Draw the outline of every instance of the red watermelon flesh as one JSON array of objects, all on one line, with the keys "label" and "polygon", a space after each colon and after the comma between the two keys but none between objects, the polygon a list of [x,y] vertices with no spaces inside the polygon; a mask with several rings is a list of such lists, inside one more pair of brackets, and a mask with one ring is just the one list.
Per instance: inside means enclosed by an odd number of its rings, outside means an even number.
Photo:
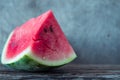
[{"label": "red watermelon flesh", "polygon": [[31,52],[30,56],[31,55],[35,56],[35,58],[39,58],[36,60],[43,59],[41,60],[54,61],[58,61],[66,59],[70,57],[74,54],[75,56],[75,53],[73,49],[69,43],[63,32],[60,27],[51,10],[50,10],[45,13],[41,15],[36,18],[33,18],[29,20],[21,26],[16,28],[11,34],[11,36],[7,44],[6,43],[6,48],[4,52],[5,58],[6,60],[10,60],[15,58],[22,54],[23,54],[24,51],[29,48]]},{"label": "red watermelon flesh", "polygon": [[31,44],[32,40],[31,36],[33,33],[32,29],[33,27],[34,19],[32,19],[30,20],[24,24],[20,27],[17,27],[13,32],[12,36],[10,37],[12,37],[9,42],[7,48],[6,55],[6,59],[11,59],[15,57],[21,53],[21,51],[23,51]]}]

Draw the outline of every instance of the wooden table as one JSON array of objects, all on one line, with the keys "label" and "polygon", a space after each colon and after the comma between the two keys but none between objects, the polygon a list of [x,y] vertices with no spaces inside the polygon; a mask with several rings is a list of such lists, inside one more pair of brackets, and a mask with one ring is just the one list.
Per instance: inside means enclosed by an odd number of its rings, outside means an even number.
[{"label": "wooden table", "polygon": [[66,65],[62,67],[52,70],[43,72],[37,71],[39,72],[29,72],[21,71],[17,71],[10,69],[7,68],[2,65],[0,65],[0,80],[119,80],[120,78],[120,65],[81,65],[73,64],[70,64]]}]

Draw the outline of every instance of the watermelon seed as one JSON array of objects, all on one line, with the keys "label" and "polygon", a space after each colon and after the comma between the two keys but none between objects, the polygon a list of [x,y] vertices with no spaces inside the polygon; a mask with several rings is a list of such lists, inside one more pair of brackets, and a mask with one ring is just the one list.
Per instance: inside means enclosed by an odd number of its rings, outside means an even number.
[{"label": "watermelon seed", "polygon": [[53,29],[51,24],[49,28],[52,33],[53,31]]},{"label": "watermelon seed", "polygon": [[44,27],[44,32],[47,33],[47,29],[45,28]]}]

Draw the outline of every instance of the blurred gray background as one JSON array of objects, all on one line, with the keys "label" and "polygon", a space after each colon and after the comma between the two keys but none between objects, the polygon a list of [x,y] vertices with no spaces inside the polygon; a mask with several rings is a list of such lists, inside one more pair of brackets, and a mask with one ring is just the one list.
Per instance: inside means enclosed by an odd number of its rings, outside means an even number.
[{"label": "blurred gray background", "polygon": [[33,17],[35,17],[48,10],[51,9],[53,10],[54,14],[58,21],[61,26],[61,27],[78,56],[76,60],[72,63],[87,64],[120,64],[120,15],[120,0],[58,0],[10,0],[1,0],[0,3],[0,53],[2,53],[3,46],[10,32],[17,26],[19,26],[29,19]]}]

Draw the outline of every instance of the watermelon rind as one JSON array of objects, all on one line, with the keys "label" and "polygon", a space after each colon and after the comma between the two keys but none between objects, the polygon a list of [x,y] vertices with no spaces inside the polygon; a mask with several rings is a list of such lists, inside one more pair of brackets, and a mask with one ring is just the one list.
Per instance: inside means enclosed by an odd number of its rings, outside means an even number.
[{"label": "watermelon rind", "polygon": [[7,46],[9,41],[11,37],[14,32],[13,30],[10,34],[10,36],[9,36],[7,41],[3,50],[2,55],[1,63],[8,66],[18,70],[25,70],[30,71],[43,70],[47,70],[52,68],[61,66],[66,64],[70,62],[76,58],[77,57],[75,53],[73,51],[72,55],[71,55],[69,56],[71,57],[67,58],[57,61],[51,61],[44,59],[46,58],[41,58],[34,55],[32,54],[35,54],[31,51],[31,47],[29,47],[27,48],[13,59],[7,60],[5,57]]},{"label": "watermelon rind", "polygon": [[44,70],[42,71],[47,70],[53,68],[59,67],[66,64],[67,63],[71,61],[73,60],[71,59],[69,59],[65,61],[66,60],[58,62],[57,60],[57,62],[53,62],[51,63],[48,61],[49,62],[45,61],[40,61],[39,59],[39,62],[34,59],[32,59],[34,58],[27,55],[24,55],[22,58],[15,62],[13,62],[5,65],[9,65],[8,66],[18,70],[22,70],[33,71],[42,70],[40,71]]}]

